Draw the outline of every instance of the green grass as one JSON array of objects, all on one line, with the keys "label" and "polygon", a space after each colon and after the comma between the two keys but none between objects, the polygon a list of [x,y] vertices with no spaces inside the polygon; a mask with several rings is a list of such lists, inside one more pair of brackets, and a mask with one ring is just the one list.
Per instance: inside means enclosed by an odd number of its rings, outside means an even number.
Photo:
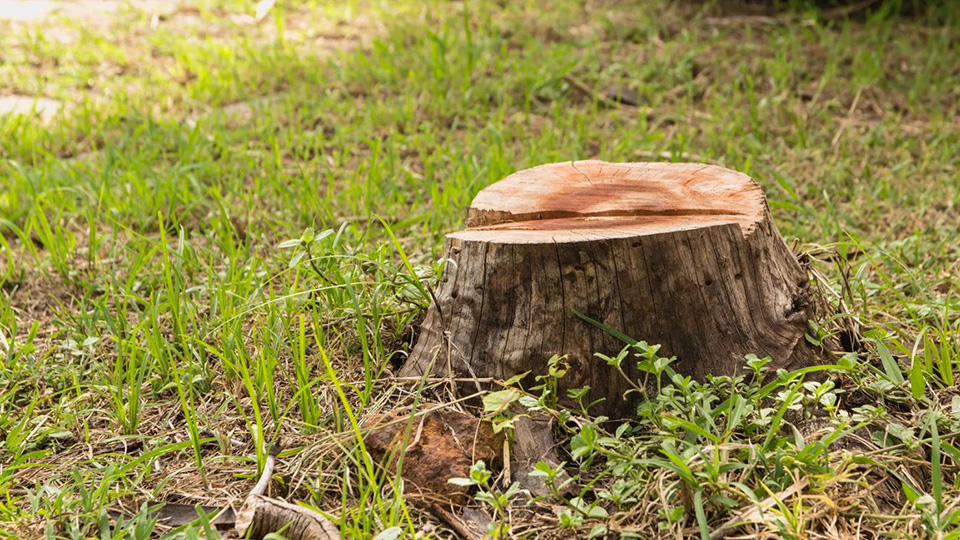
[{"label": "green grass", "polygon": [[[250,2],[209,1],[156,18],[128,6],[92,22],[77,17],[24,25],[0,21],[0,94],[43,95],[65,101],[65,110],[49,123],[22,116],[0,117],[0,531],[8,537],[144,538],[155,535],[213,537],[203,523],[170,533],[154,526],[141,504],[155,500],[220,505],[242,500],[265,461],[264,442],[281,441],[281,494],[330,512],[350,538],[372,538],[384,530],[444,538],[452,535],[413,501],[397,496],[398,482],[377,467],[358,441],[366,414],[411,406],[418,391],[389,381],[389,363],[426,306],[441,263],[443,234],[459,227],[473,194],[518,168],[572,159],[705,161],[744,171],[763,184],[780,231],[809,260],[829,305],[812,341],[845,330],[864,336],[862,352],[839,359],[826,384],[786,375],[763,387],[748,374],[764,363],[754,358],[745,377],[696,384],[673,381],[628,424],[611,423],[579,411],[557,411],[571,489],[533,503],[477,468],[478,504],[495,508],[497,531],[534,538],[597,535],[697,537],[739,521],[765,498],[763,520],[739,531],[767,537],[811,538],[839,534],[897,538],[958,537],[960,400],[956,385],[960,356],[960,303],[954,283],[960,276],[960,17],[947,8],[900,19],[895,1],[833,22],[800,10],[781,24],[721,24],[696,5],[672,2],[487,2],[279,2],[264,22],[249,24]],[[612,108],[570,86],[569,75],[600,92],[611,86],[637,90],[642,108]],[[121,508],[134,518],[109,532],[106,508]],[[251,101],[249,116],[227,106]],[[550,483],[566,478],[545,467]]]}]

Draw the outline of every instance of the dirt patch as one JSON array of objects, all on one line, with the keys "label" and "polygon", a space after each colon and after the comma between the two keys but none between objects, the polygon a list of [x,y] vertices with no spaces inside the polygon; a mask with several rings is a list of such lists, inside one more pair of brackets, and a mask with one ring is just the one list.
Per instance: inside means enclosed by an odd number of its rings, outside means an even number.
[{"label": "dirt patch", "polygon": [[63,103],[46,97],[33,97],[21,95],[9,95],[7,96],[0,96],[0,116],[11,115],[36,116],[45,121],[51,120],[59,111],[63,109]]}]

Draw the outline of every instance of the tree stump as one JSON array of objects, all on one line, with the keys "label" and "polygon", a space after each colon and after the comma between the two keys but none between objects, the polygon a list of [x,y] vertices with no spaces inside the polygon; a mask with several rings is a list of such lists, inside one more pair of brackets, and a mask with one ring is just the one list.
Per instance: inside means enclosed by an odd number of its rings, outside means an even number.
[{"label": "tree stump", "polygon": [[[544,165],[515,173],[481,191],[469,208],[467,229],[447,235],[446,248],[450,261],[414,347],[400,375],[419,376],[430,369],[434,375],[504,379],[522,373],[542,374],[551,355],[566,355],[571,368],[561,382],[561,399],[569,388],[591,387],[590,399],[606,398],[593,411],[613,417],[633,416],[636,403],[622,396],[631,386],[593,353],[616,355],[625,344],[577,315],[575,310],[635,339],[663,345],[659,355],[679,358],[671,367],[700,381],[707,375],[733,375],[743,368],[746,353],[772,357],[771,368],[795,369],[819,362],[804,338],[809,318],[808,277],[775,228],[760,186],[743,174],[715,166],[683,163],[615,163],[580,161]],[[643,379],[632,360],[622,367],[633,380]]]}]

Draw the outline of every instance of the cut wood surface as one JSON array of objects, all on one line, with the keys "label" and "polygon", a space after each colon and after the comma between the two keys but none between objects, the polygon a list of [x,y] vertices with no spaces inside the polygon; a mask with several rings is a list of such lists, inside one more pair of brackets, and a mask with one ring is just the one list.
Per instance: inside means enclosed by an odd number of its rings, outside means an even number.
[{"label": "cut wood surface", "polygon": [[576,235],[581,231],[606,238],[665,232],[728,223],[738,223],[747,235],[764,219],[766,211],[762,189],[745,175],[715,166],[681,163],[644,163],[614,164],[597,161],[582,161],[546,165],[518,172],[480,192],[475,198],[468,211],[467,231],[454,233],[454,237],[482,238],[484,233],[492,230],[499,234],[505,231],[528,232],[516,236],[514,241],[541,242],[553,238],[580,240]]},{"label": "cut wood surface", "polygon": [[[807,276],[774,227],[761,187],[744,174],[714,166],[698,164],[580,161],[544,165],[513,174],[481,191],[468,209],[468,229],[447,236],[447,255],[450,260],[417,342],[400,375],[434,374],[505,379],[524,372],[543,373],[550,355],[567,355],[571,368],[561,384],[561,398],[567,388],[591,387],[591,399],[606,399],[594,412],[615,416],[632,415],[636,403],[622,397],[631,385],[592,353],[616,354],[624,343],[575,314],[581,313],[635,339],[663,345],[659,355],[679,357],[673,369],[702,381],[707,374],[730,375],[741,369],[747,353],[772,357],[772,368],[796,369],[818,361],[804,339],[809,317]],[[631,360],[623,364],[630,378],[642,379]]]}]

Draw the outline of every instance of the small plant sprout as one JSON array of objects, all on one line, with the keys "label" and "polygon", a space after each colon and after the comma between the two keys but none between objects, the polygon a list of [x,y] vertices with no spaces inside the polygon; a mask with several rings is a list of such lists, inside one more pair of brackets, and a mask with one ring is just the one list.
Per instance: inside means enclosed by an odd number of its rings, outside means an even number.
[{"label": "small plant sprout", "polygon": [[328,281],[325,275],[319,268],[314,260],[312,252],[313,246],[318,245],[321,241],[335,233],[332,229],[328,229],[316,234],[313,228],[306,228],[299,238],[291,239],[282,242],[277,245],[278,249],[293,249],[294,251],[288,264],[289,268],[296,267],[305,257],[310,267],[319,277]]},{"label": "small plant sprout", "polygon": [[453,485],[473,487],[477,490],[475,496],[476,500],[489,506],[494,512],[494,521],[489,525],[488,534],[490,538],[497,539],[508,538],[510,531],[508,508],[511,502],[520,492],[520,483],[514,482],[503,492],[493,490],[490,483],[492,474],[483,461],[478,461],[469,469],[469,478],[452,478],[447,481]]}]

